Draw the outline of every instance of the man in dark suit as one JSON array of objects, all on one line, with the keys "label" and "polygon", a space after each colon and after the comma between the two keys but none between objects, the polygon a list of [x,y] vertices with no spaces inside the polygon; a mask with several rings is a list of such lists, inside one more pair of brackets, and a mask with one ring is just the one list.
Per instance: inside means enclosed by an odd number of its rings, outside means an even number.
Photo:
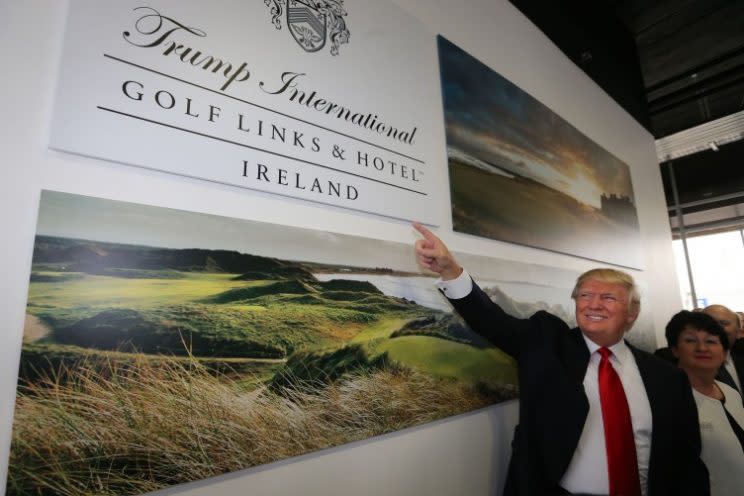
[{"label": "man in dark suit", "polygon": [[417,259],[422,265],[442,276],[438,285],[470,327],[517,360],[520,389],[520,422],[515,431],[512,456],[504,494],[526,496],[569,494],[609,494],[613,496],[703,496],[709,494],[708,474],[700,458],[700,435],[696,408],[688,381],[681,370],[625,343],[623,336],[635,320],[640,309],[639,295],[629,275],[610,269],[591,270],[579,279],[572,295],[576,303],[577,328],[570,329],[565,322],[547,312],[539,312],[528,319],[518,319],[507,314],[486,295],[457,263],[441,240],[420,224],[413,225],[425,238],[416,242]]},{"label": "man in dark suit", "polygon": [[725,383],[739,391],[740,395],[744,396],[744,390],[742,389],[744,378],[744,352],[740,343],[737,343],[738,337],[740,330],[740,323],[738,315],[728,308],[722,305],[715,304],[707,307],[701,311],[712,317],[723,327],[729,341],[729,352],[725,361],[716,379]]}]

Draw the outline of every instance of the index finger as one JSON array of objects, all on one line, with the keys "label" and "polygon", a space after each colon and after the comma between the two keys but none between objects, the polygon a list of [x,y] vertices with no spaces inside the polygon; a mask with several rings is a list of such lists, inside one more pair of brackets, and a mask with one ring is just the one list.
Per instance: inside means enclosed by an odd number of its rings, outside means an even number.
[{"label": "index finger", "polygon": [[428,241],[434,242],[438,239],[429,229],[425,227],[419,222],[415,222],[411,225]]}]

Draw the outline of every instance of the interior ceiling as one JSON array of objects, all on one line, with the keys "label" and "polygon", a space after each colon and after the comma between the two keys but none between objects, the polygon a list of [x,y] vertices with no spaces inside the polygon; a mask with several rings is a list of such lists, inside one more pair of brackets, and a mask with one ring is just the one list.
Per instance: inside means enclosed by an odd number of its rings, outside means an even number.
[{"label": "interior ceiling", "polygon": [[[578,66],[658,139],[672,135],[683,136],[697,126],[709,134],[720,118],[744,111],[744,0],[509,0],[539,28]],[[744,140],[720,146],[720,152],[708,150],[674,160],[676,185],[684,213],[738,205],[737,212],[744,210]],[[671,217],[676,214],[668,163],[660,163]],[[740,216],[738,228],[744,227],[744,221]],[[744,138],[743,128],[737,138]]]},{"label": "interior ceiling", "polygon": [[652,132],[657,139],[736,112],[744,109],[744,0],[606,0],[633,35],[637,48],[648,106]]}]

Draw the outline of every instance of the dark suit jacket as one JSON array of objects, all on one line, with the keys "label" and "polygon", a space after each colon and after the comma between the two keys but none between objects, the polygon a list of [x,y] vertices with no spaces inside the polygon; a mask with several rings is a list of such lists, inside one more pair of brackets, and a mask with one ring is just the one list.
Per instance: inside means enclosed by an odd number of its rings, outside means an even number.
[{"label": "dark suit jacket", "polygon": [[[554,493],[567,469],[579,440],[589,409],[589,404],[582,383],[591,356],[579,328],[570,329],[565,322],[546,312],[538,312],[528,319],[518,319],[507,314],[475,284],[473,290],[466,298],[450,301],[470,327],[517,360],[520,386],[520,419],[512,443],[512,457],[504,495],[534,496]],[[651,406],[653,426],[648,479],[648,496],[704,496],[709,494],[708,473],[699,456],[701,447],[697,411],[686,375],[679,369],[629,345],[637,363]]]},{"label": "dark suit jacket", "polygon": [[731,352],[735,354],[744,354],[744,338],[740,338],[735,341],[735,342],[731,349]]},{"label": "dark suit jacket", "polygon": [[[744,389],[744,338],[737,340],[734,344],[729,352],[733,362],[736,371]],[[744,392],[741,392],[743,397],[744,396]]]},{"label": "dark suit jacket", "polygon": [[674,355],[670,347],[664,347],[658,349],[654,351],[654,355],[671,363],[676,366],[678,360]]}]

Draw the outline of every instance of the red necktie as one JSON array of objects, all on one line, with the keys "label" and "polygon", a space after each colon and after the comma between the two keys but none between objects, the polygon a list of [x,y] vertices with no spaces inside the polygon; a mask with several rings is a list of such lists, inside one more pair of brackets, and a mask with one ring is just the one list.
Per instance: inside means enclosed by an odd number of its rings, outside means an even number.
[{"label": "red necktie", "polygon": [[608,467],[610,496],[641,496],[636,451],[630,413],[625,393],[619,377],[609,359],[612,353],[609,349],[603,347],[598,350],[601,356],[598,374],[600,399],[604,426]]}]

